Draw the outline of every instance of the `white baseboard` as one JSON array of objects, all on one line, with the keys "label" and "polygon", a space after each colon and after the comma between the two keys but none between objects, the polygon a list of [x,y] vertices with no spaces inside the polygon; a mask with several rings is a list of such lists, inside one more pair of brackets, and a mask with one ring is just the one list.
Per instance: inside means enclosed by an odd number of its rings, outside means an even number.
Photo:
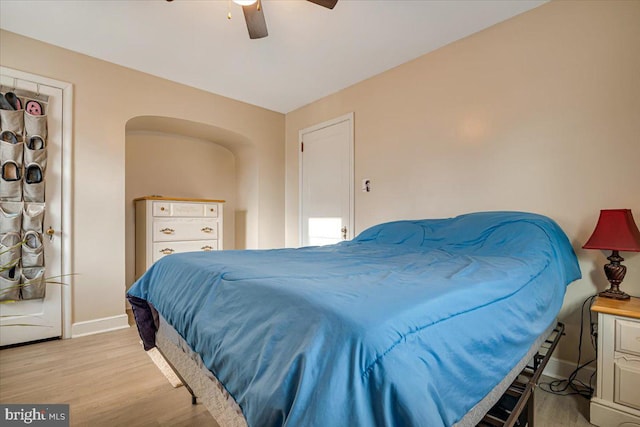
[{"label": "white baseboard", "polygon": [[[548,362],[543,374],[544,375],[557,379],[567,379],[576,368],[576,361],[571,362],[551,357]],[[576,378],[584,383],[588,383],[591,376],[595,370],[595,362],[590,365],[581,369]]]},{"label": "white baseboard", "polygon": [[128,321],[128,317],[125,313],[121,315],[97,319],[81,322],[73,323],[71,333],[71,337],[74,338],[127,328],[129,327]]}]

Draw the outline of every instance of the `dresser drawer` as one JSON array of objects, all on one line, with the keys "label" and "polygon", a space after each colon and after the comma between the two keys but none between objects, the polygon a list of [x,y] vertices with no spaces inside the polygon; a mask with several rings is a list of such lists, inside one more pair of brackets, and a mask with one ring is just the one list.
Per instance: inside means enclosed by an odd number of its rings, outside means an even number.
[{"label": "dresser drawer", "polygon": [[217,220],[206,218],[174,218],[165,220],[155,220],[153,223],[153,234],[152,238],[154,242],[169,241],[202,240],[217,239],[218,233],[218,225]]},{"label": "dresser drawer", "polygon": [[200,241],[186,241],[164,242],[153,243],[153,262],[155,262],[167,255],[178,253],[202,251],[215,251],[218,247],[218,240],[204,240]]},{"label": "dresser drawer", "polygon": [[614,393],[614,401],[619,404],[631,407],[640,410],[640,358],[618,354],[614,363],[614,382],[615,386]]},{"label": "dresser drawer", "polygon": [[218,216],[218,204],[206,204],[205,207],[204,215],[207,217],[212,217],[217,218]]},{"label": "dresser drawer", "polygon": [[621,319],[615,319],[616,330],[615,339],[615,350],[621,352],[638,356],[640,356],[640,321]]},{"label": "dresser drawer", "polygon": [[172,217],[199,217],[204,216],[204,211],[205,205],[200,203],[172,203]]},{"label": "dresser drawer", "polygon": [[171,203],[167,202],[153,202],[153,208],[152,210],[153,216],[171,216]]},{"label": "dresser drawer", "polygon": [[153,217],[164,217],[168,216],[175,217],[209,217],[218,218],[218,204],[214,203],[194,203],[157,201],[153,201]]}]

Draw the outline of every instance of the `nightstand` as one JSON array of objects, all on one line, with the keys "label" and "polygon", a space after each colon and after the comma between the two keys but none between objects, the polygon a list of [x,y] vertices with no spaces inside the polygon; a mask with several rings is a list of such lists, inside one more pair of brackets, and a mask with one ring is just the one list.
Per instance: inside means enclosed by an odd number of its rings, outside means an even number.
[{"label": "nightstand", "polygon": [[598,313],[598,350],[596,395],[591,399],[590,408],[590,422],[601,427],[625,427],[640,426],[640,298],[632,298],[626,301],[597,297],[590,310]]}]

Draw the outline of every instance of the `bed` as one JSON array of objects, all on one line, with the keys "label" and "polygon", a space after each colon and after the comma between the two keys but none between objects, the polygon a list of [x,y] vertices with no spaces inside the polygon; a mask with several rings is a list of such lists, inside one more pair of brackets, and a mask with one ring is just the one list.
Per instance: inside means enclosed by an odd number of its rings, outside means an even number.
[{"label": "bed", "polygon": [[323,247],[175,254],[158,260],[127,292],[145,348],[158,347],[222,426],[461,426],[477,424],[535,352],[555,324],[568,284],[581,277],[579,267],[569,240],[557,224],[545,216],[519,212],[481,212],[445,219],[395,221],[373,226],[350,241]]}]

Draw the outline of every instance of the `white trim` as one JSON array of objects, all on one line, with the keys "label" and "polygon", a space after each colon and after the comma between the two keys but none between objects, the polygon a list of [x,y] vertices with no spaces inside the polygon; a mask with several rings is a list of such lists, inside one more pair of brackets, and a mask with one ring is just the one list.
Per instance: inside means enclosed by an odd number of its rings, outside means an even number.
[{"label": "white trim", "polygon": [[106,332],[118,330],[130,327],[128,323],[128,316],[125,314],[115,316],[74,323],[71,329],[71,337],[74,338]]},{"label": "white trim", "polygon": [[355,206],[354,187],[355,181],[354,160],[355,156],[354,151],[354,113],[350,112],[342,116],[299,130],[298,147],[299,182],[298,187],[299,198],[298,211],[298,245],[302,246],[302,231],[303,227],[302,210],[302,172],[302,144],[304,135],[345,121],[349,122],[349,165],[350,169],[349,174],[350,183],[349,190],[349,200],[350,206],[348,239],[354,238],[355,216]]},{"label": "white trim", "polygon": [[[63,270],[63,274],[73,274],[73,247],[72,243],[73,217],[72,202],[73,198],[72,179],[73,171],[72,167],[73,139],[73,85],[69,83],[63,83],[59,82],[63,85],[63,116],[62,130],[63,134],[62,155],[62,228],[65,237],[62,241]],[[62,288],[63,306],[63,333],[62,338],[66,339],[71,337],[72,312],[72,300],[73,276],[69,276],[69,285]]]},{"label": "white trim", "polygon": [[[73,84],[5,67],[0,65],[0,74],[9,75],[19,80],[24,80],[57,88],[62,90],[62,116],[62,196],[61,205],[62,229],[63,237],[61,251],[61,275],[69,275],[73,272],[71,235],[73,222],[72,199],[73,201],[72,181],[73,111]],[[62,286],[62,339],[71,338],[71,326],[73,276],[67,276],[64,281],[70,286]]]},{"label": "white trim", "polygon": [[[551,357],[548,362],[546,367],[543,372],[543,375],[558,379],[567,379],[576,368],[576,363],[552,357]],[[595,371],[595,367],[587,366],[582,368],[578,374],[577,379],[587,384],[592,375]]]}]

